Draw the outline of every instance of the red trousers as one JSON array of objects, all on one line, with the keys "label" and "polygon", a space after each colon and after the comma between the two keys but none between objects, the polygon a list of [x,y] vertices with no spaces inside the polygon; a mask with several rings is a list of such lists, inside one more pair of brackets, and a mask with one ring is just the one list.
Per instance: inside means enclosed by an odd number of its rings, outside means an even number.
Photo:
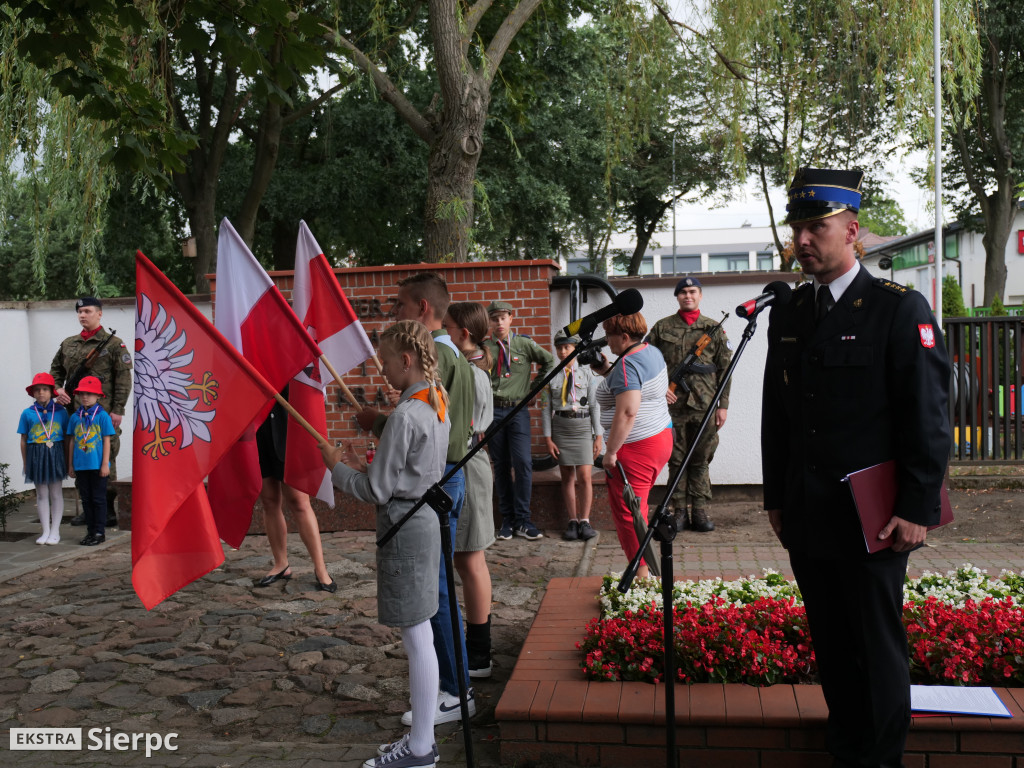
[{"label": "red trousers", "polygon": [[[640,511],[645,521],[648,519],[648,499],[650,491],[661,471],[667,463],[671,455],[673,440],[671,427],[655,435],[639,441],[624,444],[618,452],[617,456],[634,491],[641,501]],[[634,528],[632,514],[622,496],[624,485],[619,469],[606,470],[606,481],[612,514],[620,544],[628,560],[632,560],[639,548],[639,542]]]}]

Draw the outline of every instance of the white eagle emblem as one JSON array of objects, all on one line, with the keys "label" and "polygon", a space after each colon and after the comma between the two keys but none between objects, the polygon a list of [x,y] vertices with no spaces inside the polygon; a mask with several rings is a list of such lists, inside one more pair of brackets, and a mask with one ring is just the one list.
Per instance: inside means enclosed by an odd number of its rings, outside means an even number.
[{"label": "white eagle emblem", "polygon": [[[212,379],[212,372],[204,371],[202,383],[195,383],[191,374],[180,370],[192,362],[194,354],[191,350],[182,351],[187,342],[185,331],[178,333],[175,322],[158,303],[155,318],[152,301],[144,294],[140,294],[137,311],[134,385],[133,389],[136,413],[136,430],[152,433],[154,438],[142,447],[142,454],[155,459],[169,455],[168,445],[177,445],[179,450],[190,446],[195,439],[210,442],[211,436],[208,424],[217,415],[214,409],[199,411],[200,399],[204,406],[210,406],[217,397],[218,382]],[[192,392],[198,393],[193,400]],[[171,434],[179,430],[178,436]]]},{"label": "white eagle emblem", "polygon": [[934,348],[935,344],[935,338],[934,329],[931,324],[919,324],[919,331],[921,344],[925,348]]}]

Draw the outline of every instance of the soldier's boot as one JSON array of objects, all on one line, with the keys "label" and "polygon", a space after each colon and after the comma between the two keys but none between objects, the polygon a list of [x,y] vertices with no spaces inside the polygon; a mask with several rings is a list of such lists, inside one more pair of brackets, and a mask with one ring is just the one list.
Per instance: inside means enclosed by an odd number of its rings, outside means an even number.
[{"label": "soldier's boot", "polygon": [[677,532],[681,532],[690,527],[690,524],[686,508],[684,507],[673,513],[673,521]]},{"label": "soldier's boot", "polygon": [[709,532],[714,530],[714,525],[708,516],[706,510],[699,508],[694,508],[691,513],[690,529],[699,532]]}]

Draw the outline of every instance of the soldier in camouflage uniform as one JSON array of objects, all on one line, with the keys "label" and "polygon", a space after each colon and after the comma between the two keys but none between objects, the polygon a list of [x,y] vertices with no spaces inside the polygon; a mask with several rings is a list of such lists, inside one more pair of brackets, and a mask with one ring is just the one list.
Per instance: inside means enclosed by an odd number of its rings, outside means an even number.
[{"label": "soldier in camouflage uniform", "polygon": [[[693,373],[685,379],[692,392],[688,394],[681,388],[667,394],[673,425],[674,444],[669,466],[672,477],[687,454],[701,422],[730,362],[731,351],[723,328],[719,328],[699,358],[701,363],[715,365],[716,371],[709,373]],[[681,478],[671,501],[677,530],[689,529],[700,532],[713,531],[714,525],[706,513],[712,495],[709,474],[709,466],[719,442],[718,431],[726,422],[729,390],[727,386],[685,473]],[[685,277],[676,284],[675,295],[680,307],[679,312],[655,322],[646,340],[662,352],[671,375],[701,337],[715,326],[717,322],[699,313],[699,306],[702,296],[702,286],[698,278]]]},{"label": "soldier in camouflage uniform", "polygon": [[[99,378],[105,395],[98,402],[110,415],[116,434],[111,437],[110,454],[110,480],[116,479],[116,457],[120,446],[121,425],[127,401],[132,389],[132,358],[123,341],[114,335],[81,376],[90,375]],[[50,371],[56,382],[56,401],[62,405],[74,407],[67,389],[72,393],[77,382],[70,380],[79,366],[93,349],[97,348],[111,334],[102,327],[102,303],[96,297],[82,297],[74,304],[83,332],[64,339],[53,359]],[[112,489],[108,493],[108,527],[117,523],[112,507]],[[84,521],[80,515],[72,519],[72,524],[81,525]]]}]

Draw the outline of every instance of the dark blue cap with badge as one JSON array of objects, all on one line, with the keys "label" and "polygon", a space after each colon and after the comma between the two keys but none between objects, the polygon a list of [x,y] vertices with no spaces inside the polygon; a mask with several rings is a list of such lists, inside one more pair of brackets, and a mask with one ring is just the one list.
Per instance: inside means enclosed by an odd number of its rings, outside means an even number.
[{"label": "dark blue cap with badge", "polygon": [[677,296],[684,288],[695,287],[702,290],[702,285],[699,279],[692,277],[685,277],[678,281],[674,291],[674,295]]},{"label": "dark blue cap with badge", "polygon": [[102,308],[102,303],[98,298],[90,296],[79,297],[75,305],[76,312],[84,307],[93,306],[98,308]]},{"label": "dark blue cap with badge", "polygon": [[858,170],[844,170],[820,169],[805,167],[797,170],[788,193],[787,215],[786,224],[825,218],[847,210],[857,213],[861,205],[861,184],[865,173]]}]

